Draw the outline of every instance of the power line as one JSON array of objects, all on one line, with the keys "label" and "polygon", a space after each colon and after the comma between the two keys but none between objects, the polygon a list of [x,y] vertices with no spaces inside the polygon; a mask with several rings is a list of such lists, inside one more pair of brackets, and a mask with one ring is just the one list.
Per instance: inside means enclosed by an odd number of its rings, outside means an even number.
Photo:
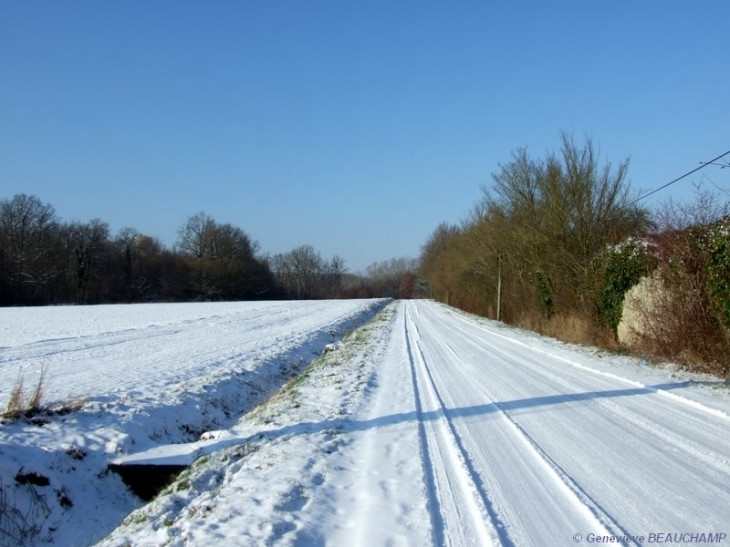
[{"label": "power line", "polygon": [[726,163],[708,162],[700,162],[701,164],[708,165],[713,165],[720,166],[721,170],[722,169],[729,167],[730,167],[730,163]]},{"label": "power line", "polygon": [[715,164],[717,161],[730,154],[730,149],[728,151],[712,159],[707,162],[701,162],[700,166],[692,170],[669,182],[660,187],[653,190],[641,196],[628,205],[632,205],[637,202],[642,200],[651,195],[658,192],[679,181],[700,170],[709,165]]}]

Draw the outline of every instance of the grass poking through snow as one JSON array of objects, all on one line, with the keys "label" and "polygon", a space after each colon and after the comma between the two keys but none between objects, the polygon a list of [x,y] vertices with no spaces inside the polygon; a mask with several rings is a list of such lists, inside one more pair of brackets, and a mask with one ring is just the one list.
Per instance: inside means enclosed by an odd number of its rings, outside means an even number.
[{"label": "grass poking through snow", "polygon": [[54,404],[45,402],[47,374],[48,366],[44,364],[41,368],[40,373],[30,396],[26,396],[26,386],[23,372],[20,368],[16,383],[10,394],[9,399],[4,411],[0,412],[0,421],[5,420],[15,420],[23,418],[32,418],[39,415],[63,415],[78,410],[84,406],[84,399],[76,398]]}]

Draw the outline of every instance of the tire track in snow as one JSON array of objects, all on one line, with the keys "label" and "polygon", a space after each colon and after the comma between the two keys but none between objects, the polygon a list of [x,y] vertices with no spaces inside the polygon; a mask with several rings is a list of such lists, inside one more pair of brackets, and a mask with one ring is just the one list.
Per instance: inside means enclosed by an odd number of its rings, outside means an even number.
[{"label": "tire track in snow", "polygon": [[[426,473],[429,504],[434,526],[434,545],[445,545],[458,539],[459,544],[468,544],[484,546],[498,544],[509,547],[514,545],[502,520],[480,481],[478,473],[466,452],[435,384],[424,355],[419,345],[417,328],[406,308],[405,319],[405,336],[414,389],[423,462]],[[424,405],[430,409],[428,413],[434,415],[434,419],[425,418]]]},{"label": "tire track in snow", "polygon": [[[498,409],[525,434],[525,438],[575,495],[588,506],[614,535],[625,535],[617,530],[645,531],[651,527],[716,526],[724,519],[716,509],[690,517],[670,501],[691,496],[695,503],[706,503],[709,510],[715,500],[725,499],[728,467],[725,414],[671,393],[572,361],[567,351],[557,348],[554,360],[551,351],[494,332],[475,321],[471,322],[441,308],[425,306],[420,315],[431,321],[418,323],[430,339],[440,334],[441,341],[429,349],[442,352],[446,361],[451,362],[456,349],[468,357],[459,371],[462,383],[479,385],[486,397],[497,396]],[[565,431],[544,427],[548,415],[569,417]],[[476,439],[467,438],[468,448],[485,446]],[[463,397],[458,397],[452,402],[468,411]],[[454,385],[450,373],[441,379]],[[479,404],[478,414],[491,414]]]},{"label": "tire track in snow", "polygon": [[[698,459],[718,473],[725,473],[728,462],[674,431],[654,420],[650,420],[624,405],[620,405],[610,398],[595,398],[592,403],[606,413],[642,431],[645,436],[660,439],[685,453],[690,459]],[[471,332],[454,324],[471,344],[489,347],[492,352],[501,356],[504,361],[513,363],[555,383],[560,385],[567,401],[584,393],[586,388],[551,371],[544,365],[540,366],[533,362],[517,359],[514,355],[507,352],[483,338],[476,340]],[[616,390],[615,380],[624,381],[641,386],[634,389],[638,394],[655,395],[661,396],[655,402],[656,409],[677,398],[681,404],[692,401],[674,394],[613,375],[600,373],[599,378],[605,383],[607,391]],[[714,410],[698,403],[700,411]],[[480,327],[481,330],[492,334],[492,331]],[[588,367],[580,366],[579,368],[594,371]],[[509,409],[502,409],[509,416]],[[670,398],[662,396],[664,394],[674,396]],[[519,342],[528,349],[533,349]],[[684,406],[697,407],[693,404]],[[721,417],[725,417],[723,412]]]},{"label": "tire track in snow", "polygon": [[422,459],[427,493],[427,506],[432,522],[432,537],[434,545],[445,545],[444,533],[445,525],[439,500],[434,466],[431,458],[423,414],[424,414],[418,387],[418,383],[408,327],[408,318],[404,323],[406,345],[415,399],[420,450]]},{"label": "tire track in snow", "polygon": [[654,392],[661,396],[702,411],[708,414],[730,421],[730,415],[718,409],[710,407],[697,401],[676,394],[660,388],[649,386],[637,381],[629,379],[613,373],[597,370],[579,363],[571,359],[558,355],[558,351],[554,349],[550,352],[542,348],[535,347],[506,335],[499,333],[494,330],[460,316],[461,315],[452,312],[452,316],[462,322],[466,323],[492,335],[532,351],[548,356],[552,359],[557,359],[578,369],[600,376],[613,379],[635,387]]},{"label": "tire track in snow", "polygon": [[521,438],[528,450],[542,466],[548,475],[572,501],[574,509],[579,513],[583,514],[590,519],[594,520],[597,530],[603,530],[607,535],[624,536],[629,536],[630,532],[624,528],[562,468],[510,415],[488,390],[480,387],[478,388],[493,404],[502,418],[508,422],[515,434]]},{"label": "tire track in snow", "polygon": [[[590,525],[592,530],[600,535],[628,535],[627,531],[613,519],[607,511],[575,482],[534,440],[528,433],[515,422],[493,394],[483,386],[480,379],[469,373],[469,367],[463,367],[460,371],[466,375],[469,385],[485,399],[485,405],[491,405],[499,419],[505,425],[509,435],[525,449],[520,452],[521,460],[531,460],[531,467],[538,467],[543,478],[557,489],[555,501],[559,495],[567,501],[575,514],[580,515]],[[447,419],[449,426],[463,456],[465,461],[469,463],[470,472],[473,478],[479,475],[474,465],[470,463],[469,453],[458,431],[458,427],[451,419]],[[428,338],[431,343],[446,349],[455,363],[463,360],[448,340],[438,336],[438,332]],[[424,367],[444,413],[448,416],[446,405],[436,390],[434,379],[426,364],[426,357],[421,354]],[[471,338],[464,329],[458,329],[463,331],[460,338],[482,351],[484,346]],[[515,545],[508,536],[499,538],[503,545]],[[485,500],[489,500],[483,486],[479,490]],[[489,501],[492,512],[496,513],[493,502]],[[476,485],[482,484],[480,479],[473,479]],[[501,523],[502,530],[505,524]]]},{"label": "tire track in snow", "polygon": [[[651,420],[625,405],[619,404],[611,398],[599,398],[593,400],[593,404],[606,413],[613,415],[616,419],[639,430],[643,436],[659,439],[676,449],[685,453],[690,460],[701,460],[705,466],[710,467],[718,473],[725,473],[728,464],[726,460],[720,459],[713,453],[709,453],[701,448],[698,444],[655,420]],[[580,387],[544,369],[528,365],[531,370],[544,376],[568,389],[573,393],[579,394]],[[636,394],[659,395],[656,389],[648,388],[635,388]],[[664,397],[660,397],[655,404],[658,410],[669,401]],[[607,384],[607,390],[616,389],[613,385]],[[495,347],[493,351],[501,351]]]}]

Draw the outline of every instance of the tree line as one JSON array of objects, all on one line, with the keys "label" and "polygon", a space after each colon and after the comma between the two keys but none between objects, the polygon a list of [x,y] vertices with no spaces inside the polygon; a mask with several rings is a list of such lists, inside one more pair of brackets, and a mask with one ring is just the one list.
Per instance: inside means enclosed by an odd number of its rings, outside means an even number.
[{"label": "tree line", "polygon": [[91,304],[98,303],[236,300],[395,297],[409,295],[408,282],[401,286],[404,278],[415,279],[416,262],[408,259],[393,259],[369,266],[364,275],[349,273],[343,257],[325,258],[310,245],[303,245],[288,252],[270,256],[261,252],[259,245],[242,229],[228,223],[220,223],[204,212],[193,215],[181,226],[175,246],[168,248],[156,238],[127,227],[112,235],[109,225],[100,219],[83,222],[64,222],[57,215],[53,206],[32,195],[20,194],[0,201],[0,306],[41,305],[68,303]]},{"label": "tree line", "polygon": [[683,362],[691,367],[728,374],[727,358],[730,354],[730,250],[727,206],[711,208],[705,196],[694,210],[669,206],[652,214],[632,192],[627,178],[629,161],[602,164],[590,138],[580,145],[564,132],[559,152],[537,159],[521,148],[492,175],[492,185],[482,187],[482,196],[461,225],[440,224],[422,247],[420,258],[420,293],[478,314],[575,342],[617,347],[617,330],[626,293],[647,275],[661,279],[663,306],[655,303],[641,311],[647,320],[642,349]]},{"label": "tree line", "polygon": [[649,213],[633,202],[626,179],[628,162],[622,162],[613,170],[610,165],[600,168],[593,145],[589,140],[582,149],[564,134],[561,152],[540,160],[530,157],[525,149],[517,150],[509,163],[500,166],[490,187],[483,187],[483,196],[462,226],[440,225],[424,246],[421,258],[423,275],[428,279],[437,296],[461,307],[496,317],[499,303],[501,318],[509,322],[519,322],[529,317],[549,319],[557,312],[586,314],[595,301],[594,258],[609,246],[620,242],[630,235],[644,234],[649,227]]},{"label": "tree line", "polygon": [[58,218],[52,205],[43,202],[36,196],[20,194],[0,201],[0,305],[40,305],[58,303],[103,303],[258,298],[275,290],[274,280],[265,262],[257,254],[257,247],[243,231],[228,224],[219,224],[203,213],[191,217],[181,230],[177,248],[169,249],[156,238],[143,234],[132,228],[124,228],[113,237],[108,224],[99,219],[83,222],[65,222]]}]

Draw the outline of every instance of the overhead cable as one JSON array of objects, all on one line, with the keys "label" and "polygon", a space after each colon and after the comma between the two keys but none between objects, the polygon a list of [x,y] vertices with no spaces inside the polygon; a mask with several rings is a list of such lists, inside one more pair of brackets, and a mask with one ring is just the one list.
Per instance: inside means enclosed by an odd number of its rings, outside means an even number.
[{"label": "overhead cable", "polygon": [[667,183],[660,187],[653,190],[642,195],[631,203],[630,205],[642,200],[649,196],[654,194],[681,180],[702,169],[708,165],[711,165],[729,154],[730,154],[730,149],[728,151],[712,159],[707,162],[701,162],[700,166],[694,169]]}]

